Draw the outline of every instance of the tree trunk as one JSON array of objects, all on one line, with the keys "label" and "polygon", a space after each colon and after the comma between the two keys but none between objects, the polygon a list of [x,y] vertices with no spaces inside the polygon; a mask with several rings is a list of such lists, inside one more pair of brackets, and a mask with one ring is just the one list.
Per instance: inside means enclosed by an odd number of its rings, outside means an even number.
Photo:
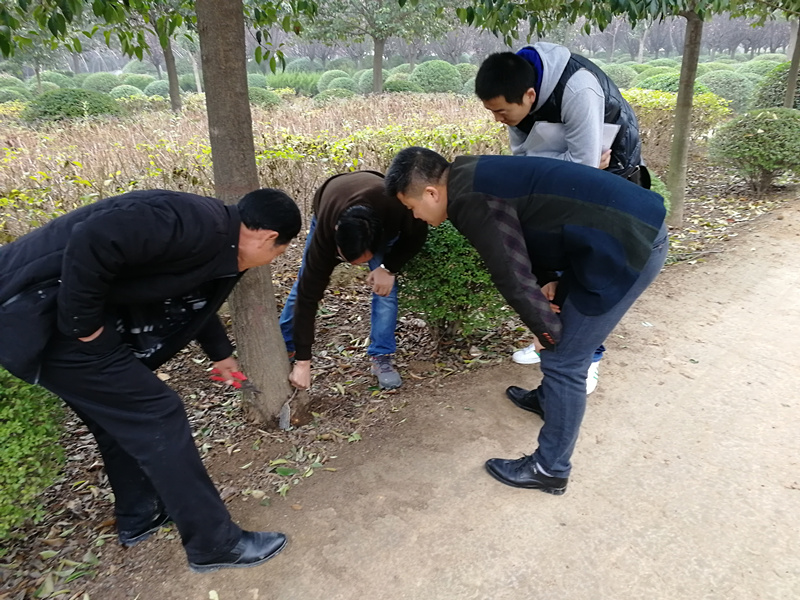
[{"label": "tree trunk", "polygon": [[189,54],[192,64],[196,87],[197,93],[203,93],[203,89],[202,80],[198,64],[194,53],[190,52]]},{"label": "tree trunk", "polygon": [[[244,13],[242,0],[196,0],[196,11],[203,75],[206,86],[206,98],[216,194],[227,203],[235,203],[245,194],[259,187],[246,73]],[[255,408],[261,420],[274,425],[282,408],[290,396],[289,363],[279,328],[270,267],[264,266],[249,271],[238,285],[230,302],[241,367],[261,393],[247,393],[245,397]]]},{"label": "tree trunk", "polygon": [[797,20],[792,26],[792,38],[793,52],[791,56],[791,62],[788,76],[786,93],[783,106],[787,108],[793,108],[797,86],[798,72],[798,67],[800,64],[800,43],[798,43],[798,33]]},{"label": "tree trunk", "polygon": [[644,55],[646,40],[648,36],[650,31],[650,27],[646,25],[640,40],[638,56],[637,62],[641,64],[644,62]]},{"label": "tree trunk", "polygon": [[373,38],[374,43],[373,66],[373,93],[380,94],[383,90],[383,82],[382,71],[383,67],[382,63],[386,40]]},{"label": "tree trunk", "polygon": [[703,29],[703,21],[693,10],[680,15],[686,18],[686,33],[683,51],[683,59],[674,122],[667,185],[671,195],[671,210],[667,221],[670,226],[677,227],[682,226],[684,205],[688,149],[690,142],[693,91],[700,51]]},{"label": "tree trunk", "polygon": [[80,73],[80,62],[82,58],[80,54],[72,51],[71,55],[72,69],[74,74]]},{"label": "tree trunk", "polygon": [[788,45],[785,48],[785,53],[791,57],[797,44],[798,38],[798,31],[800,28],[800,18],[791,22],[790,29],[790,37]]},{"label": "tree trunk", "polygon": [[162,48],[167,72],[169,87],[169,92],[171,108],[173,112],[180,112],[182,108],[178,75],[176,67],[174,54],[172,49],[171,38],[167,37],[167,42],[166,46]]}]

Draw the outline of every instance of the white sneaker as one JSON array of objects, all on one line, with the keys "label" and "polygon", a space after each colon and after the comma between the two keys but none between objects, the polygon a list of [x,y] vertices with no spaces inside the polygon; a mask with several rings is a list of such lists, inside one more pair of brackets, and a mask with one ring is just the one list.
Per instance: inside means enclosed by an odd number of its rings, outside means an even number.
[{"label": "white sneaker", "polygon": [[595,362],[592,362],[589,368],[587,376],[587,395],[592,393],[596,388],[598,384],[599,376],[599,361]]},{"label": "white sneaker", "polygon": [[540,358],[535,349],[535,344],[532,344],[527,347],[516,351],[512,354],[512,359],[515,363],[528,365],[531,364],[535,364],[540,362]]}]

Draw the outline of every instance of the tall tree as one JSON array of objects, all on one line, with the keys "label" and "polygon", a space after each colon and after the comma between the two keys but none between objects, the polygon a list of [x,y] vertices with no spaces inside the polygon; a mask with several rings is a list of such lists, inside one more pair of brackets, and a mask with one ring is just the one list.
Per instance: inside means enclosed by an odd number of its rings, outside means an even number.
[{"label": "tall tree", "polygon": [[383,85],[382,69],[386,43],[391,38],[397,38],[418,43],[424,42],[446,31],[450,25],[443,17],[444,10],[442,0],[418,0],[413,7],[411,3],[401,6],[400,0],[328,0],[319,4],[319,13],[305,35],[308,39],[332,42],[339,40],[371,40],[373,45],[373,92],[381,93]]}]

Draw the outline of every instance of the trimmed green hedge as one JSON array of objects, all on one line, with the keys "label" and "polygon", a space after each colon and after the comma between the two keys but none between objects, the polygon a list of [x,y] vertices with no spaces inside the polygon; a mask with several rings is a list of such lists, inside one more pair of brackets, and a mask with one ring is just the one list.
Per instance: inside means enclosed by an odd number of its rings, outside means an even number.
[{"label": "trimmed green hedge", "polygon": [[411,74],[410,81],[418,84],[425,92],[432,93],[456,93],[460,92],[463,86],[463,82],[458,70],[456,67],[445,61],[439,60],[432,60],[418,65]]},{"label": "trimmed green hedge", "polygon": [[169,82],[165,80],[156,80],[147,85],[147,87],[143,90],[145,95],[151,97],[156,96],[160,96],[165,98],[169,98]]},{"label": "trimmed green hedge", "polygon": [[69,118],[79,118],[102,115],[120,115],[120,110],[113,98],[106,94],[78,88],[69,88],[45,92],[33,100],[23,114],[22,118],[27,121],[44,120],[59,120]]},{"label": "trimmed green hedge", "polygon": [[265,108],[272,108],[280,105],[282,101],[280,96],[276,93],[274,91],[259,87],[252,87],[248,89],[248,95],[250,103]]},{"label": "trimmed green hedge", "polygon": [[83,82],[82,87],[87,90],[104,93],[108,93],[115,87],[121,84],[121,82],[118,76],[112,73],[101,72],[89,75]]},{"label": "trimmed green hedge", "polygon": [[402,309],[421,315],[432,327],[442,332],[470,334],[473,330],[494,327],[501,318],[507,318],[509,313],[504,310],[505,302],[493,284],[480,256],[474,248],[455,228],[448,220],[435,228],[430,228],[428,237],[423,248],[408,264],[398,282],[400,292],[398,296]]},{"label": "trimmed green hedge", "polygon": [[[779,65],[767,73],[754,92],[751,108],[759,108],[782,107],[788,84],[788,76],[791,63],[787,62]],[[800,108],[800,86],[797,86],[793,106],[795,109]]]},{"label": "trimmed green hedge", "polygon": [[109,93],[110,97],[115,99],[141,96],[145,95],[143,91],[136,86],[128,85],[123,84],[112,89]]},{"label": "trimmed green hedge", "polygon": [[768,108],[749,112],[723,125],[712,139],[709,148],[709,156],[715,161],[731,168],[747,181],[758,194],[763,193],[770,187],[775,177],[785,173],[800,173],[800,110],[785,108]]},{"label": "trimmed green hedge", "polygon": [[63,415],[63,406],[59,400],[40,387],[26,384],[0,368],[0,472],[0,539],[8,539],[12,534],[12,530],[27,519],[40,520],[44,515],[37,498],[45,488],[52,484],[64,461],[64,450],[58,443]]}]

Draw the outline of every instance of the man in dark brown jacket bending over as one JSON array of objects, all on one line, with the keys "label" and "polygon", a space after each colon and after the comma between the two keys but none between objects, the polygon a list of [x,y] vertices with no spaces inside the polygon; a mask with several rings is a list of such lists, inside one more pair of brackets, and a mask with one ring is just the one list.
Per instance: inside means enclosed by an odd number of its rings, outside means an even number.
[{"label": "man in dark brown jacket bending over", "polygon": [[358,171],[334,176],[323,183],[316,193],[313,202],[313,212],[300,271],[280,317],[280,324],[287,350],[296,360],[290,379],[294,386],[303,389],[310,387],[311,348],[313,343],[316,312],[335,266],[341,262],[369,265],[370,273],[368,280],[373,289],[369,354],[371,361],[371,369],[383,389],[398,388],[402,382],[399,374],[392,364],[391,355],[396,351],[397,293],[396,277],[401,268],[423,247],[427,234],[427,223],[417,219],[395,198],[389,198],[385,193],[382,173],[370,171]]}]

